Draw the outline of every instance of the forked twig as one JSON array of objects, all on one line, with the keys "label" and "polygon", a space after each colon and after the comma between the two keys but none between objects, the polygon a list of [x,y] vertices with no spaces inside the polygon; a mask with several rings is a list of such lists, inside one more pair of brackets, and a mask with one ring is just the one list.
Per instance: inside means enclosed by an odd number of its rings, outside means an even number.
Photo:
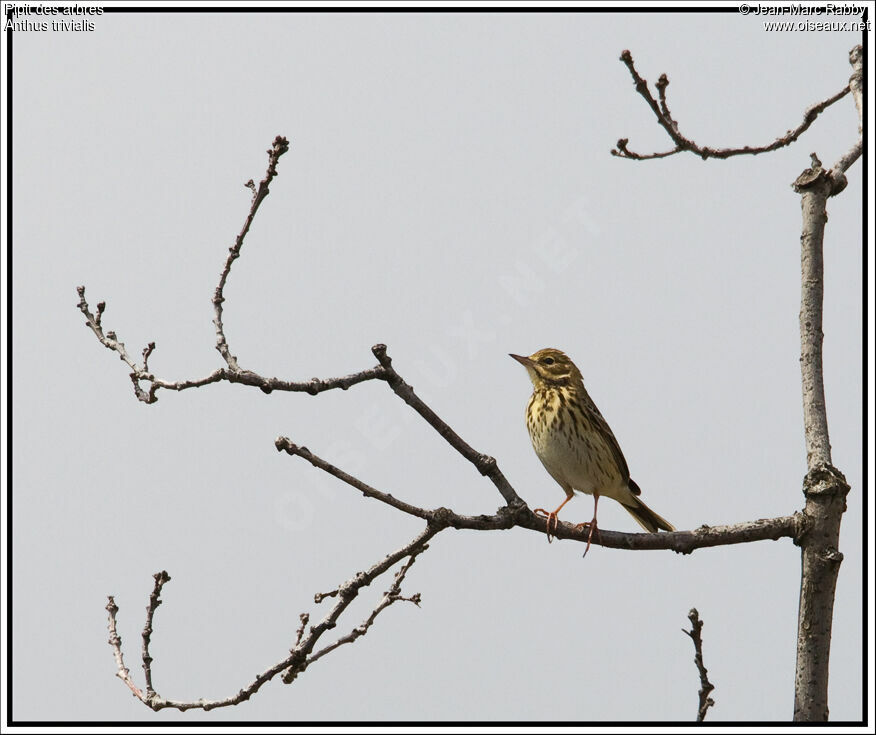
[{"label": "forked twig", "polygon": [[[247,700],[269,681],[282,672],[284,682],[290,683],[313,663],[338,645],[353,641],[365,634],[379,614],[395,601],[406,600],[419,604],[419,593],[407,598],[401,595],[400,586],[414,559],[428,547],[428,541],[444,528],[440,525],[430,524],[408,544],[337,587],[330,596],[335,597],[337,601],[319,623],[305,631],[310,616],[305,613],[300,616],[301,624],[295,644],[287,657],[262,672],[251,682],[235,694],[220,700],[201,699],[192,701],[178,701],[159,696],[152,687],[150,666],[152,658],[148,656],[148,637],[144,629],[144,669],[147,673],[147,691],[143,692],[134,683],[124,664],[121,639],[116,630],[116,616],[118,608],[111,596],[108,603],[110,640],[117,666],[117,674],[128,686],[134,696],[155,711],[171,708],[183,711],[194,709],[210,710],[235,705]],[[338,619],[363,588],[405,558],[409,559],[397,573],[389,590],[374,608],[366,621],[337,642],[312,655],[315,645],[326,632],[336,627]],[[156,584],[147,607],[147,625],[151,636],[151,623],[156,608],[161,604],[160,597],[162,585],[170,579],[166,572],[155,574]]]},{"label": "forked twig", "polygon": [[643,98],[651,109],[660,125],[667,133],[675,145],[673,149],[661,152],[643,154],[632,151],[628,148],[629,138],[622,138],[617,141],[616,148],[611,150],[611,154],[618,157],[634,160],[646,160],[666,157],[687,151],[695,154],[704,159],[712,158],[723,159],[738,155],[755,155],[772,151],[792,144],[805,132],[822,112],[850,92],[849,85],[830,97],[806,109],[801,123],[795,128],[778,137],[770,143],[760,146],[750,146],[718,148],[701,146],[680,132],[678,124],[673,118],[669,110],[666,95],[669,80],[666,74],[662,74],[656,84],[660,104],[652,95],[647,83],[638,72],[629,50],[624,50],[619,58],[627,67],[633,79],[636,90]]}]

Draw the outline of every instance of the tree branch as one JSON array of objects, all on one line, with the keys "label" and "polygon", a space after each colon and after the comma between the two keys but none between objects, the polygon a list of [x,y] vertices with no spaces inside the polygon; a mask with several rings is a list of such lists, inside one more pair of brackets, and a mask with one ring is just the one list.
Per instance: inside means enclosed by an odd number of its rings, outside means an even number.
[{"label": "tree branch", "polygon": [[[426,550],[429,546],[423,546],[421,550],[415,553],[411,554],[396,574],[390,587],[377,605],[362,624],[333,643],[326,646],[316,653],[311,655],[304,666],[296,672],[296,675],[304,670],[310,665],[335,649],[342,645],[355,642],[358,638],[366,634],[380,613],[395,602],[402,601],[410,602],[419,607],[421,600],[421,596],[419,592],[409,597],[404,597],[401,593],[401,585],[408,571],[416,560],[418,554]],[[323,600],[321,595],[314,599],[317,603]]]},{"label": "tree branch", "polygon": [[261,181],[257,189],[251,180],[246,184],[254,191],[250,210],[242,228],[231,247],[220,277],[212,302],[214,307],[214,323],[217,339],[216,348],[220,353],[230,369],[235,373],[240,370],[236,357],[231,354],[224,331],[224,326],[222,321],[224,296],[224,289],[232,264],[239,256],[244,241],[260,205],[269,192],[269,185],[277,174],[277,165],[280,157],[287,152],[289,147],[288,140],[282,136],[277,136],[273,142],[272,148],[268,150],[269,162],[265,177]]},{"label": "tree branch", "polygon": [[[134,696],[155,711],[168,708],[184,711],[191,709],[208,710],[235,705],[247,700],[276,675],[284,671],[283,682],[290,683],[311,664],[339,645],[353,641],[365,634],[380,613],[396,601],[405,600],[419,605],[419,593],[408,598],[401,595],[401,584],[416,557],[428,548],[428,541],[444,528],[440,524],[431,523],[408,544],[340,585],[331,593],[322,595],[320,599],[330,596],[338,598],[336,602],[321,622],[304,632],[310,616],[305,613],[300,616],[301,623],[295,643],[288,656],[259,674],[255,679],[235,694],[220,700],[179,701],[161,697],[152,689],[151,658],[148,653],[148,646],[152,631],[152,620],[156,608],[161,604],[160,595],[162,587],[170,578],[165,571],[154,575],[156,582],[147,610],[147,619],[143,634],[144,642],[144,669],[146,673],[147,689],[145,693],[136,686],[124,664],[121,639],[116,630],[116,615],[119,610],[111,596],[106,607],[109,617],[110,642],[117,665],[117,674],[127,685]],[[325,632],[335,628],[341,615],[364,587],[405,558],[409,559],[397,573],[391,586],[366,620],[339,641],[324,648],[315,654],[310,653]]]},{"label": "tree branch", "polygon": [[[702,526],[696,530],[665,533],[627,533],[601,530],[591,543],[608,548],[632,550],[670,550],[687,555],[697,549],[787,537],[797,540],[805,531],[805,519],[801,513],[790,516],[758,520],[723,526]],[[533,513],[526,505],[503,506],[493,515],[466,516],[444,507],[429,509],[418,507],[378,490],[329,463],[306,448],[297,446],[285,437],[279,437],[275,442],[276,449],[301,458],[363,493],[367,497],[374,499],[412,516],[456,529],[479,530],[507,530],[515,526],[547,534],[546,518]],[[589,530],[570,523],[560,521],[553,537],[587,543]]]},{"label": "tree branch", "polygon": [[714,700],[709,696],[714,689],[714,685],[708,680],[708,672],[703,662],[701,633],[703,625],[696,608],[692,608],[689,612],[688,617],[691,622],[692,627],[691,631],[681,630],[692,639],[695,649],[695,663],[699,673],[700,681],[699,700],[697,716],[698,723],[704,721],[708,709],[715,704]]},{"label": "tree branch", "polygon": [[[274,391],[305,392],[311,395],[338,388],[345,390],[361,382],[387,378],[383,368],[377,366],[341,377],[324,379],[315,377],[308,381],[288,381],[273,377],[265,377],[251,371],[241,369],[235,356],[230,353],[222,320],[225,287],[233,262],[239,257],[243,243],[261,203],[269,193],[269,186],[277,174],[277,162],[288,149],[288,140],[277,135],[269,152],[268,170],[257,189],[251,180],[248,185],[254,192],[249,212],[242,228],[229,252],[213,296],[214,320],[217,338],[216,347],[228,366],[200,378],[169,381],[157,377],[149,370],[148,360],[157,345],[152,341],[143,351],[143,364],[138,366],[114,331],[103,333],[102,318],[107,305],[102,301],[97,304],[96,311],[92,313],[85,298],[85,286],[76,287],[79,298],[78,307],[86,319],[86,324],[105,347],[116,352],[131,370],[130,376],[137,399],[148,404],[156,402],[158,389],[181,391],[223,381],[257,387],[267,394]],[[140,382],[148,383],[148,389],[144,389]]]},{"label": "tree branch", "polygon": [[[86,318],[86,323],[105,347],[118,353],[120,357],[132,370],[130,375],[137,398],[146,403],[157,402],[157,390],[162,389],[181,391],[223,381],[257,387],[268,394],[274,391],[302,392],[314,395],[333,389],[346,390],[354,385],[371,380],[385,380],[385,373],[381,367],[377,366],[344,376],[333,378],[313,378],[307,381],[288,381],[273,377],[265,377],[251,371],[220,368],[201,378],[169,381],[156,377],[148,368],[147,360],[156,346],[152,341],[144,351],[144,365],[137,365],[113,330],[104,334],[98,315],[105,311],[105,302],[99,302],[97,314],[92,313],[85,298],[85,288],[80,285],[77,289],[80,299],[78,307]],[[141,380],[150,383],[148,390],[142,389]]]},{"label": "tree branch", "polygon": [[153,591],[150,595],[145,625],[142,634],[142,657],[146,686],[146,696],[148,700],[156,695],[152,683],[151,664],[153,660],[149,652],[149,647],[153,630],[153,622],[154,612],[161,603],[160,596],[164,584],[170,581],[170,577],[166,571],[162,571],[153,575],[155,582]]},{"label": "tree branch", "polygon": [[392,361],[386,352],[386,345],[378,344],[371,349],[385,373],[385,379],[394,392],[422,417],[455,449],[474,465],[482,475],[487,476],[495,485],[509,506],[525,506],[525,502],[519,497],[498,467],[495,458],[479,453],[469,445],[428,407],[414,392],[413,388],[402,379],[392,366]]},{"label": "tree branch", "polygon": [[813,165],[798,176],[794,184],[795,190],[801,194],[801,205],[803,216],[803,229],[801,237],[801,304],[799,317],[801,341],[800,363],[802,376],[804,425],[808,469],[821,465],[831,465],[831,455],[824,394],[822,355],[823,332],[822,328],[823,284],[823,247],[824,229],[827,221],[826,204],[831,192],[833,181],[816,156],[812,153]]},{"label": "tree branch", "polygon": [[[820,113],[850,92],[850,84],[832,96],[806,109],[801,123],[796,128],[777,138],[771,143],[761,146],[746,146],[735,148],[715,148],[700,146],[680,132],[678,124],[671,116],[666,97],[666,89],[669,83],[667,75],[663,73],[656,84],[660,101],[659,105],[649,90],[647,82],[639,75],[629,50],[624,50],[619,58],[627,67],[634,81],[636,90],[644,99],[661,125],[675,144],[672,150],[656,153],[642,154],[631,151],[628,147],[629,138],[619,138],[616,148],[611,150],[611,154],[618,157],[634,160],[646,160],[666,157],[685,151],[692,152],[704,159],[713,158],[724,159],[738,155],[755,155],[775,150],[789,145],[797,140],[811,125]],[[860,79],[857,86],[860,90]]]},{"label": "tree branch", "polygon": [[114,600],[114,596],[109,596],[106,608],[108,615],[109,643],[112,648],[117,667],[116,675],[128,686],[134,696],[144,702],[146,702],[146,698],[142,691],[135,685],[130,675],[129,669],[125,666],[122,648],[122,642],[117,630],[116,619],[116,615],[119,609]]}]

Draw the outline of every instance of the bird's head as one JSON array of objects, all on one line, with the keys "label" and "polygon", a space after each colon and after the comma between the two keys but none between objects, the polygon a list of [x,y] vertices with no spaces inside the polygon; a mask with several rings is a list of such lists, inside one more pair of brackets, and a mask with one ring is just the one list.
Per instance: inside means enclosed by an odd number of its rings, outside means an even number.
[{"label": "bird's head", "polygon": [[525,367],[534,386],[539,387],[546,385],[569,385],[582,381],[581,373],[569,357],[560,350],[552,348],[545,348],[534,353],[528,357],[513,354],[509,355]]}]

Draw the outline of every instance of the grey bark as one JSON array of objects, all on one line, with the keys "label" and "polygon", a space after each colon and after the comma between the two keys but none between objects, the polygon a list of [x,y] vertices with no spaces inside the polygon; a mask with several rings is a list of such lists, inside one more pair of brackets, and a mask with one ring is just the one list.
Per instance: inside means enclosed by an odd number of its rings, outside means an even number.
[{"label": "grey bark", "polygon": [[[828,695],[830,647],[836,583],[843,556],[839,550],[839,533],[849,487],[842,473],[832,465],[823,378],[822,347],[823,342],[822,313],[824,290],[823,238],[827,217],[827,200],[845,188],[844,159],[832,170],[824,170],[814,153],[811,167],[802,173],[794,183],[795,190],[800,193],[803,222],[801,241],[801,305],[800,314],[802,395],[808,471],[804,481],[806,531],[800,539],[802,561],[795,684],[794,721],[825,722],[829,718]],[[849,53],[853,71],[850,85],[860,117],[862,108],[861,95],[862,50],[857,46]]]}]

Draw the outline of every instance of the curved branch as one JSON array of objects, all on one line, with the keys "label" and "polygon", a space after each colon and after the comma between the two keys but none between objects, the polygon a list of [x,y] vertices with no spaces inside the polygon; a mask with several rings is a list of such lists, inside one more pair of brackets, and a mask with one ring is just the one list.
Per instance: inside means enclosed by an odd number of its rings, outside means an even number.
[{"label": "curved branch", "polygon": [[240,369],[235,356],[231,354],[224,331],[224,326],[222,321],[224,296],[224,288],[233,262],[239,257],[243,242],[248,232],[260,205],[269,192],[269,185],[277,174],[277,165],[280,157],[287,152],[289,147],[288,140],[282,136],[277,136],[273,142],[272,148],[268,150],[269,162],[265,177],[261,181],[257,189],[251,180],[246,184],[254,191],[250,210],[242,228],[231,247],[220,277],[212,302],[214,307],[214,323],[217,340],[216,347],[231,370],[236,372]]},{"label": "curved branch", "polygon": [[[344,390],[359,383],[376,379],[386,379],[385,371],[379,366],[341,377],[324,379],[314,377],[308,381],[288,381],[273,377],[265,377],[251,371],[240,369],[236,356],[231,354],[224,331],[223,317],[224,290],[233,263],[240,255],[241,249],[260,205],[269,193],[269,185],[278,174],[277,167],[279,158],[288,151],[289,145],[285,137],[277,136],[268,152],[269,160],[265,175],[258,187],[250,180],[247,185],[253,192],[251,206],[242,228],[231,247],[213,296],[214,316],[213,322],[217,338],[216,347],[228,366],[217,370],[204,377],[174,381],[157,378],[149,369],[148,360],[155,348],[155,342],[151,342],[143,351],[143,361],[141,366],[128,354],[125,346],[112,331],[104,333],[101,319],[107,305],[102,301],[97,304],[96,311],[92,313],[85,298],[85,286],[76,287],[79,298],[78,307],[86,319],[86,324],[104,346],[118,354],[131,370],[130,376],[137,399],[148,404],[156,402],[158,389],[180,391],[224,381],[257,387],[267,394],[273,391],[304,392],[313,395],[336,388]],[[141,383],[149,383],[145,390]]]},{"label": "curved branch", "polygon": [[704,159],[713,158],[724,159],[738,155],[755,155],[776,150],[789,145],[797,140],[823,111],[849,93],[851,89],[850,84],[830,97],[806,109],[801,123],[796,128],[777,138],[771,143],[761,146],[746,146],[735,148],[715,148],[700,146],[680,132],[678,124],[671,116],[666,97],[666,89],[669,83],[668,77],[663,73],[656,84],[660,100],[659,105],[649,90],[647,82],[639,75],[629,50],[624,50],[619,58],[627,67],[633,79],[637,91],[645,100],[660,124],[675,144],[673,150],[657,153],[641,154],[628,150],[628,138],[618,140],[616,148],[611,150],[611,154],[618,157],[634,160],[646,160],[666,157],[685,151],[693,153]]}]

